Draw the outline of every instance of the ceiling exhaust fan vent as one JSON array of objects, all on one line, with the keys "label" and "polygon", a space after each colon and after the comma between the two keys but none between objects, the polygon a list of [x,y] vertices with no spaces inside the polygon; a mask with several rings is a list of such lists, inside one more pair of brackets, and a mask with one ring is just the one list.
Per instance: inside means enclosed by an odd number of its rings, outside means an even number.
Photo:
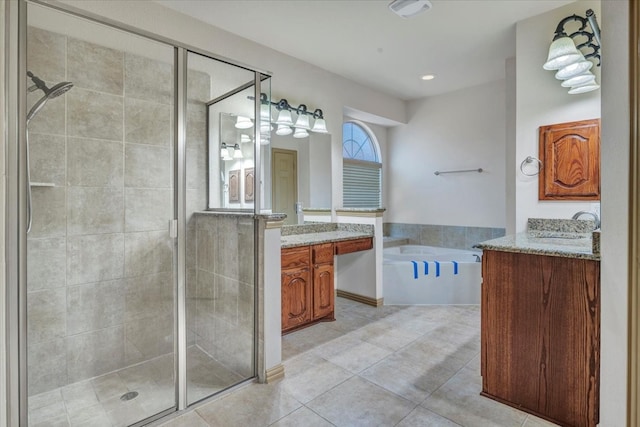
[{"label": "ceiling exhaust fan vent", "polygon": [[394,0],[388,5],[389,9],[398,15],[403,18],[409,18],[427,10],[431,9],[432,5],[429,0]]}]

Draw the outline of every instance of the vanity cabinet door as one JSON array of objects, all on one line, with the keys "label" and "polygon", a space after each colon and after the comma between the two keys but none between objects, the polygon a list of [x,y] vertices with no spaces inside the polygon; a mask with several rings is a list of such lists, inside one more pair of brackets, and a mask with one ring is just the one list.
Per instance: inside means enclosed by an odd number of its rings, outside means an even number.
[{"label": "vanity cabinet door", "polygon": [[281,275],[282,309],[282,330],[283,332],[309,322],[312,320],[312,286],[309,269],[307,267],[297,270],[283,271]]},{"label": "vanity cabinet door", "polygon": [[333,315],[334,309],[334,268],[333,263],[328,263],[326,264],[314,265],[313,284],[313,318],[316,319],[324,317],[329,315]]}]

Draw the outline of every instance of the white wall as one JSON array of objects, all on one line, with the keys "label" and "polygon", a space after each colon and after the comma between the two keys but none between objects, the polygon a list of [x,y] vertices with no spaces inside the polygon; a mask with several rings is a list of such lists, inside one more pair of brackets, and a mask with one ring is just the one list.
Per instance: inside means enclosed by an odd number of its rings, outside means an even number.
[{"label": "white wall", "polygon": [[[516,168],[516,187],[515,202],[508,199],[507,204],[513,204],[516,208],[515,228],[517,232],[525,231],[528,217],[553,218],[570,218],[576,211],[596,209],[596,204],[586,202],[554,201],[538,201],[538,176],[528,177],[519,172],[519,165],[528,156],[538,157],[538,130],[539,126],[596,118],[600,118],[600,90],[578,95],[569,95],[554,76],[554,72],[544,70],[542,66],[548,56],[548,49],[558,22],[564,18],[573,14],[584,16],[587,9],[592,8],[598,17],[600,16],[600,1],[579,1],[538,16],[518,22],[516,26],[516,68],[517,72],[516,107],[516,145],[515,156],[508,167]],[[600,68],[594,67],[594,73],[600,82]],[[605,39],[606,47],[602,50],[605,52],[609,45]]]},{"label": "white wall", "polygon": [[515,207],[516,187],[516,168],[513,167],[513,163],[516,156],[516,94],[517,87],[516,58],[509,58],[505,64],[505,80],[506,102],[506,121],[505,168],[506,190],[506,221],[505,226],[506,230],[506,234],[514,234],[515,230],[516,206]]},{"label": "white wall", "polygon": [[[450,93],[413,101],[408,104],[408,124],[395,127],[389,130],[388,160],[389,164],[387,222],[402,223],[495,227],[505,227],[505,82],[501,80]],[[435,175],[434,171],[440,171],[483,168],[485,172]]]},{"label": "white wall", "polygon": [[629,90],[628,69],[629,19],[628,0],[615,1],[602,1],[602,23],[603,57],[601,153],[602,177],[601,296],[601,379],[600,394],[601,398],[600,425],[604,427],[626,426],[627,396],[626,392],[627,374],[628,293],[629,209]]}]

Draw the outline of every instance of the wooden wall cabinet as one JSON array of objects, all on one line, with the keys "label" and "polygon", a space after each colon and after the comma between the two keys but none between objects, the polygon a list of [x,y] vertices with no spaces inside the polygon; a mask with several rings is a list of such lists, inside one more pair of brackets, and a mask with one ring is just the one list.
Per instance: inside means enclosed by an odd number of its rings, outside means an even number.
[{"label": "wooden wall cabinet", "polygon": [[282,271],[281,276],[282,308],[282,333],[288,332],[321,320],[334,320],[334,267],[333,263],[334,249],[333,242],[315,245],[282,249],[281,254]]},{"label": "wooden wall cabinet", "polygon": [[482,262],[481,348],[482,395],[547,419],[563,426],[597,426],[599,419],[600,326],[600,261],[484,250]]},{"label": "wooden wall cabinet", "polygon": [[539,200],[600,200],[600,119],[594,119],[539,127],[539,158],[544,165],[539,174]]}]

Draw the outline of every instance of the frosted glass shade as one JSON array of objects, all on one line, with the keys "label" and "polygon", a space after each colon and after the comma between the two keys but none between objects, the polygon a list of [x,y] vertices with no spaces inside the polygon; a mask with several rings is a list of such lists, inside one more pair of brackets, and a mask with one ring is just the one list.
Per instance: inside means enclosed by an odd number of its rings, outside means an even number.
[{"label": "frosted glass shade", "polygon": [[544,70],[558,70],[568,65],[572,64],[581,60],[583,56],[577,49],[573,41],[570,37],[566,36],[553,41],[549,49],[549,52],[547,60],[543,66]]},{"label": "frosted glass shade", "polygon": [[281,110],[275,123],[279,125],[292,126],[293,126],[293,123],[290,111],[286,110]]},{"label": "frosted glass shade", "polygon": [[246,143],[251,142],[251,138],[250,136],[245,134],[241,134],[240,141],[242,143]]},{"label": "frosted glass shade", "polygon": [[304,138],[309,136],[309,134],[307,131],[307,130],[300,128],[296,128],[296,129],[293,135],[294,138]]},{"label": "frosted glass shade", "polygon": [[581,86],[587,84],[591,82],[595,82],[595,75],[589,71],[584,72],[584,73],[563,81],[561,84],[562,87],[570,87]]},{"label": "frosted glass shade", "polygon": [[233,158],[238,159],[240,159],[244,157],[242,151],[237,143],[236,145],[235,143]]},{"label": "frosted glass shade", "polygon": [[584,93],[592,91],[599,89],[600,85],[598,84],[594,82],[579,86],[573,87],[567,92],[570,94],[577,94]]},{"label": "frosted glass shade", "polygon": [[269,145],[270,141],[270,139],[266,137],[261,137],[260,142],[261,145]]},{"label": "frosted glass shade", "polygon": [[253,124],[250,118],[242,116],[237,116],[235,127],[239,129],[246,129],[250,128],[254,125]]},{"label": "frosted glass shade", "polygon": [[565,80],[576,76],[588,71],[592,68],[593,64],[591,61],[588,61],[583,58],[582,60],[572,64],[566,66],[561,69],[556,73],[555,78],[559,80]]},{"label": "frosted glass shade", "polygon": [[271,110],[269,105],[265,104],[262,104],[261,107],[260,114],[261,120],[268,122],[270,121],[271,114]]},{"label": "frosted glass shade", "polygon": [[263,122],[260,127],[260,132],[263,133],[269,133],[274,129],[272,125],[271,124],[267,122]]},{"label": "frosted glass shade", "polygon": [[286,135],[290,135],[293,131],[292,131],[291,127],[290,127],[286,125],[278,125],[278,127],[276,131],[276,134],[282,136]]},{"label": "frosted glass shade", "polygon": [[299,129],[303,129],[308,130],[310,129],[309,116],[305,114],[300,114],[297,119],[295,123],[295,127]]},{"label": "frosted glass shade", "polygon": [[312,132],[321,133],[328,133],[325,120],[318,118],[320,119],[316,119],[313,127],[311,130]]}]

